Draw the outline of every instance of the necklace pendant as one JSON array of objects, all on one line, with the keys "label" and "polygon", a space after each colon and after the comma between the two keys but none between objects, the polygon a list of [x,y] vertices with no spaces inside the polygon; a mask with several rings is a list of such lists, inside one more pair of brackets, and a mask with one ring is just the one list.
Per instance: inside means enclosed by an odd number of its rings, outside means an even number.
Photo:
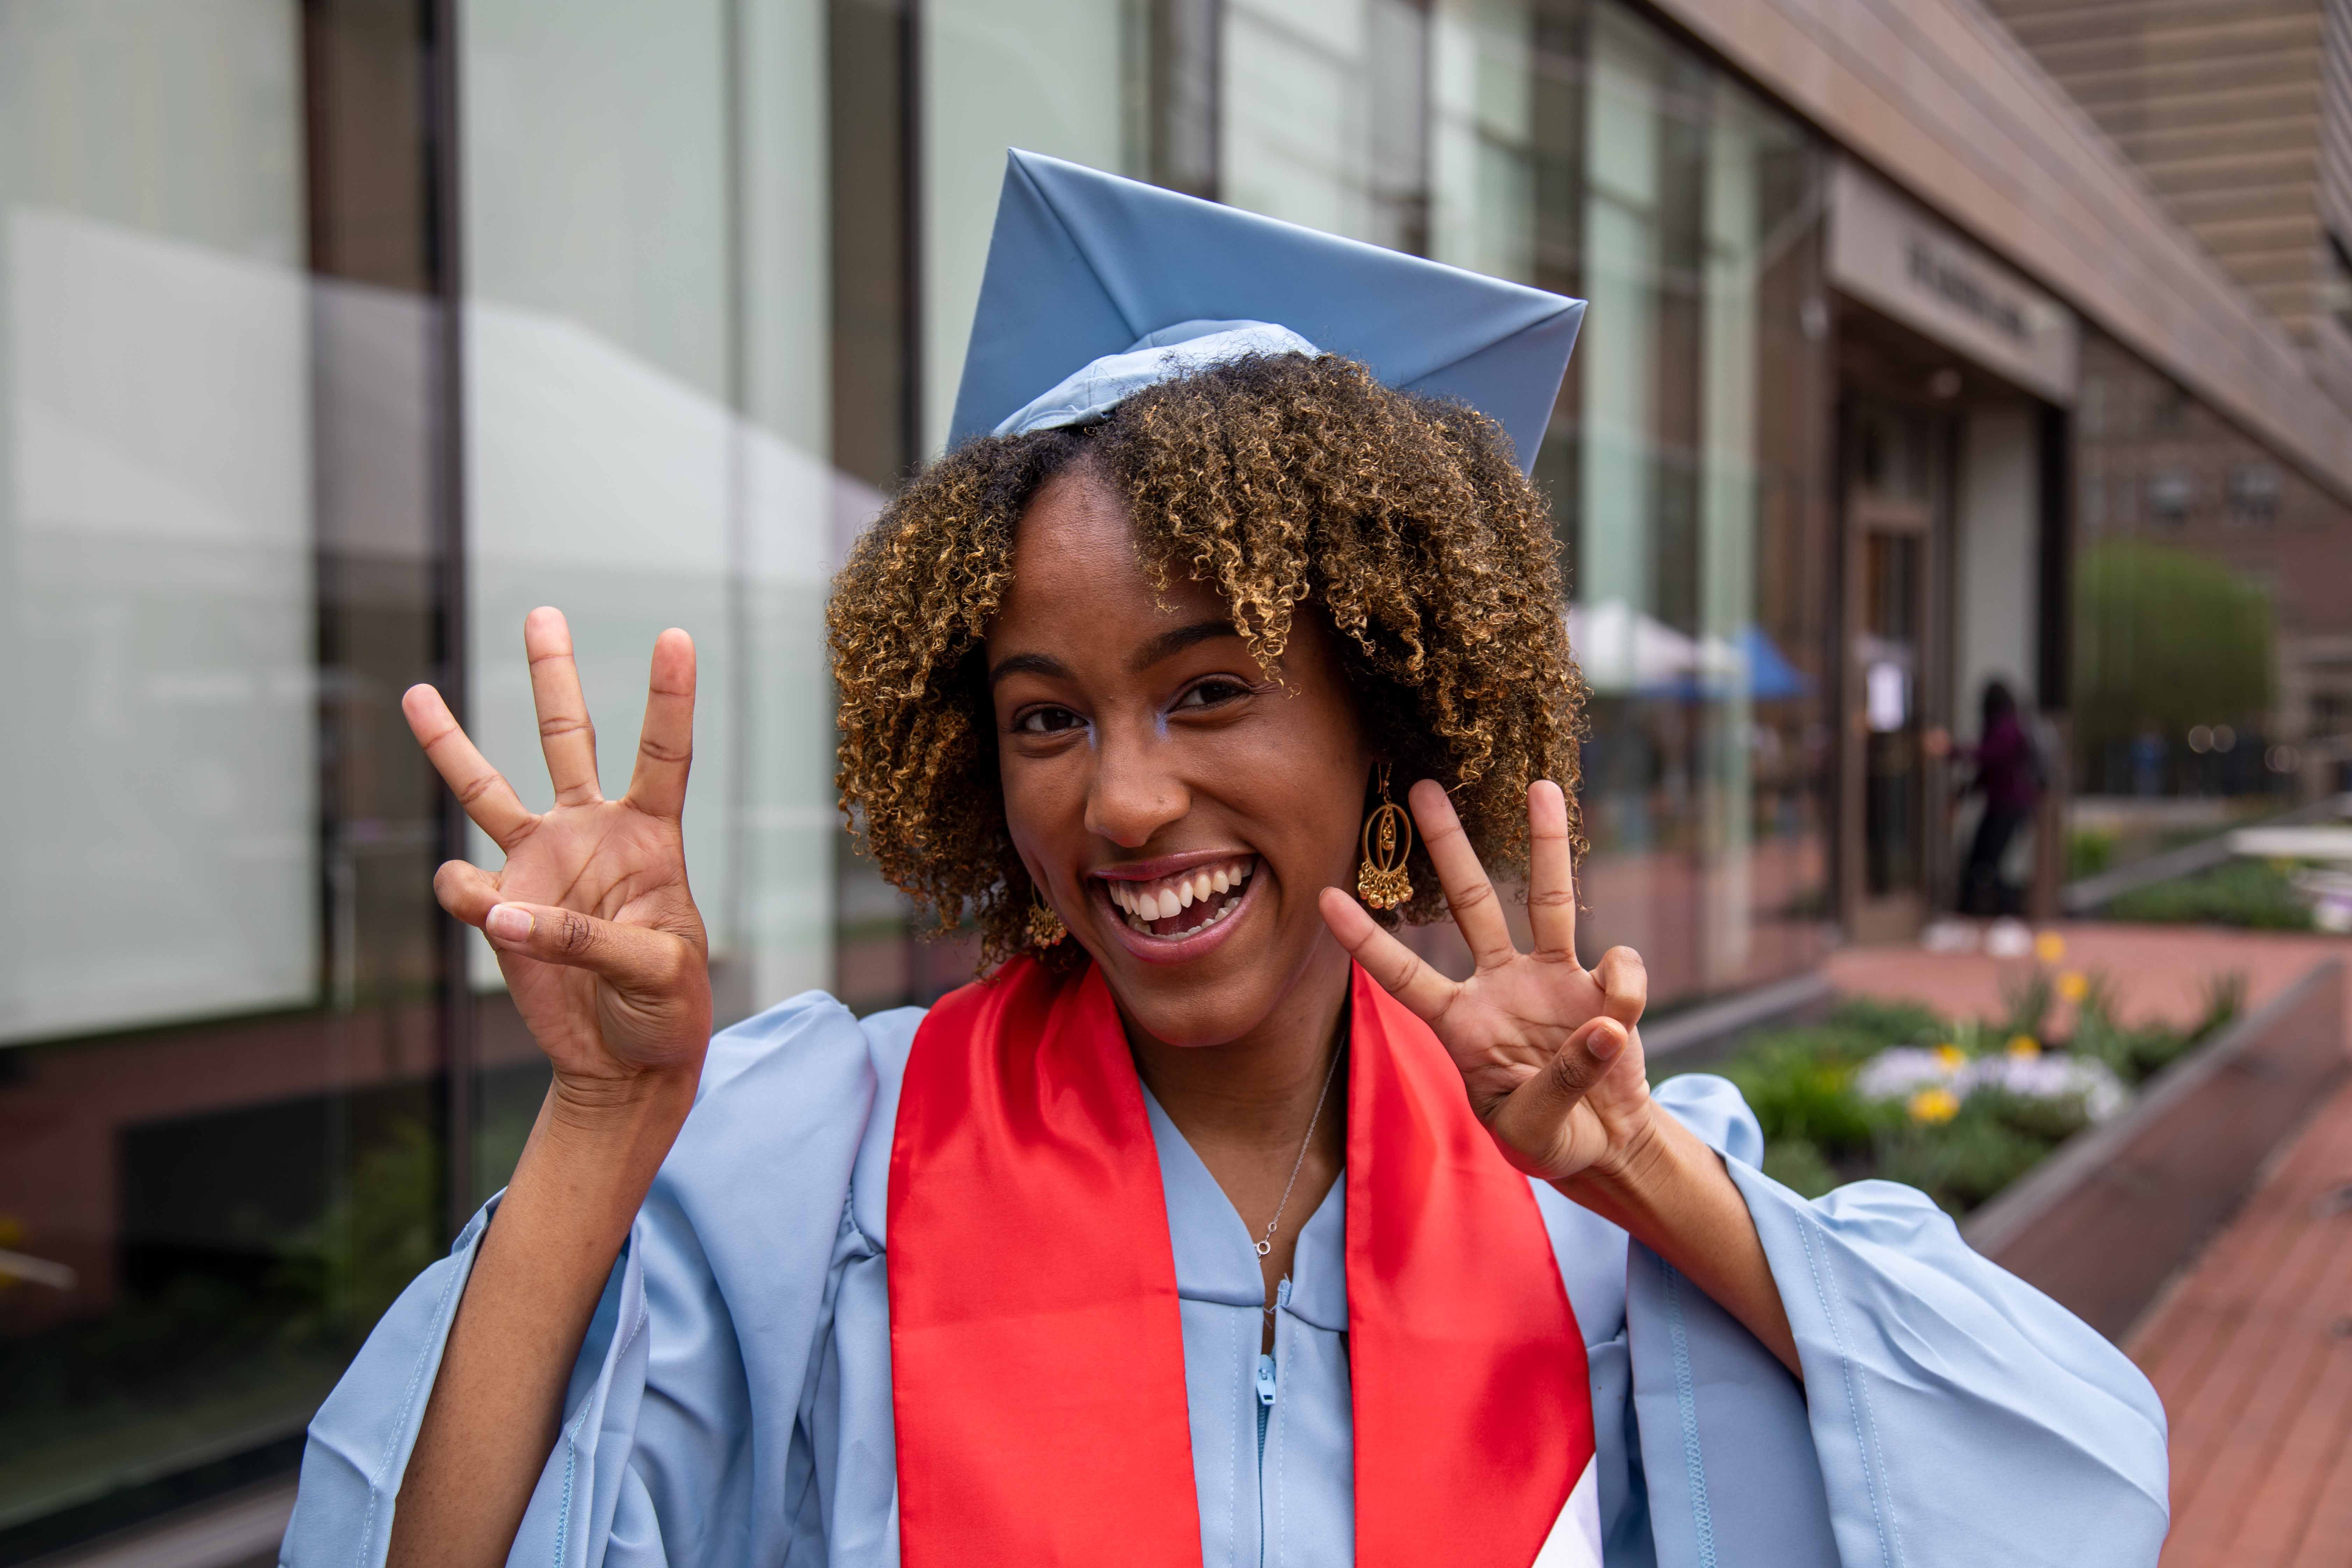
[{"label": "necklace pendant", "polygon": [[1270,1239],[1262,1239],[1254,1244],[1257,1255],[1263,1258],[1270,1255],[1271,1247]]}]

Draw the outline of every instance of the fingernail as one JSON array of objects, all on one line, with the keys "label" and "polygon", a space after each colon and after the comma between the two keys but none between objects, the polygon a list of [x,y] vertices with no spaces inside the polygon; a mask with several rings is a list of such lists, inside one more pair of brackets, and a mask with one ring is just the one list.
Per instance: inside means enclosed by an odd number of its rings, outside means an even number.
[{"label": "fingernail", "polygon": [[515,906],[501,904],[494,907],[486,917],[485,927],[491,936],[509,942],[521,942],[528,940],[532,929],[532,918],[526,910]]},{"label": "fingernail", "polygon": [[1601,1021],[1594,1027],[1587,1048],[1596,1059],[1606,1060],[1617,1054],[1623,1045],[1625,1037],[1622,1031],[1611,1021]]}]

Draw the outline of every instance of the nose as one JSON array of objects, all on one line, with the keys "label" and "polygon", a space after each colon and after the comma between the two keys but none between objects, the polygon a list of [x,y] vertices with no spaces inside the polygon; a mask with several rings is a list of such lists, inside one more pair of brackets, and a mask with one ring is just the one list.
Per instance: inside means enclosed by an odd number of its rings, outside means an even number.
[{"label": "nose", "polygon": [[1087,800],[1085,825],[1090,832],[1127,849],[1141,849],[1164,827],[1181,820],[1190,810],[1190,791],[1172,766],[1173,759],[1162,738],[1125,724],[1098,729],[1096,764]]}]

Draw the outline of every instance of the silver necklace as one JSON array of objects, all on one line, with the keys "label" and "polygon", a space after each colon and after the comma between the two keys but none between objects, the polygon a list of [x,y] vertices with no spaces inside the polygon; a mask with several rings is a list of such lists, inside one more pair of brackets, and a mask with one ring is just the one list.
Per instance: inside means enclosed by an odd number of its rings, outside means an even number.
[{"label": "silver necklace", "polygon": [[[1341,1051],[1336,1049],[1297,1155],[1275,1215],[1265,1230],[1265,1236],[1255,1244],[1257,1255],[1263,1258],[1270,1255],[1272,1241],[1301,1169],[1334,1078]],[[1271,1312],[1274,1309],[1269,1306],[1265,1310]]]}]

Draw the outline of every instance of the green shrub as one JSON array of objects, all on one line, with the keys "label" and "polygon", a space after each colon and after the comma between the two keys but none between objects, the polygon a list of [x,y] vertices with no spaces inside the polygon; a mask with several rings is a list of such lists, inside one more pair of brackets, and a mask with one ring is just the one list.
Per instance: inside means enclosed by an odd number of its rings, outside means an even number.
[{"label": "green shrub", "polygon": [[2153,1076],[2195,1044],[2196,1036],[2158,1026],[2132,1027],[2117,1024],[2104,1013],[2086,1008],[2079,1018],[2070,1047],[2077,1053],[2102,1062],[2127,1085],[2137,1085]]},{"label": "green shrub", "polygon": [[2044,1039],[2044,1026],[2055,996],[2054,977],[2047,968],[2038,963],[2020,973],[2004,975],[1999,985],[2006,1012],[1998,1027],[2003,1039],[2021,1034],[2037,1041]]},{"label": "green shrub", "polygon": [[2204,1006],[2200,1019],[2192,1030],[2192,1037],[2200,1040],[2226,1027],[2236,1020],[2243,1011],[2250,986],[2250,976],[2243,969],[2234,969],[2207,977],[2203,986]]},{"label": "green shrub", "polygon": [[2004,1119],[1995,1095],[1971,1095],[1958,1114],[1948,1122],[1930,1124],[1906,1121],[1889,1128],[1874,1150],[1875,1175],[1918,1188],[1956,1217],[1989,1199],[2043,1158],[2054,1145],[2053,1141],[2018,1129]]},{"label": "green shrub", "polygon": [[1764,1173],[1807,1198],[1816,1198],[1827,1194],[1841,1183],[1839,1175],[1817,1145],[1802,1138],[1768,1142],[1760,1168]]},{"label": "green shrub", "polygon": [[1755,1112],[1768,1142],[1801,1141],[1831,1154],[1867,1149],[1873,1133],[1873,1117],[1853,1089],[1853,1065],[1842,1052],[1824,1053],[1814,1041],[1782,1039],[1742,1054],[1723,1068]]},{"label": "green shrub", "polygon": [[2117,921],[2170,923],[2214,923],[2257,929],[2311,930],[2311,911],[2284,870],[2266,861],[2235,860],[2207,871],[2159,882],[2117,896],[2103,912]]},{"label": "green shrub", "polygon": [[2110,830],[2078,829],[2069,833],[2066,842],[2066,879],[2071,881],[2095,876],[2108,869],[2114,863],[2119,842],[2118,836]]},{"label": "green shrub", "polygon": [[1843,1001],[1831,1013],[1828,1022],[1833,1027],[1871,1037],[1870,1051],[1897,1044],[1933,1044],[1948,1037],[1949,1025],[1931,1010],[1916,1003],[1855,996]]},{"label": "green shrub", "polygon": [[2013,1131],[2053,1147],[2086,1127],[2090,1120],[2080,1098],[2049,1099],[2014,1095],[1996,1089],[1979,1089],[1968,1101],[1968,1110],[1982,1112]]},{"label": "green shrub", "polygon": [[313,1223],[280,1242],[277,1282],[306,1303],[289,1332],[331,1342],[365,1333],[415,1276],[441,1256],[439,1201],[442,1177],[438,1142],[425,1122],[406,1119],[394,1125],[383,1141],[360,1155],[349,1184]]}]

